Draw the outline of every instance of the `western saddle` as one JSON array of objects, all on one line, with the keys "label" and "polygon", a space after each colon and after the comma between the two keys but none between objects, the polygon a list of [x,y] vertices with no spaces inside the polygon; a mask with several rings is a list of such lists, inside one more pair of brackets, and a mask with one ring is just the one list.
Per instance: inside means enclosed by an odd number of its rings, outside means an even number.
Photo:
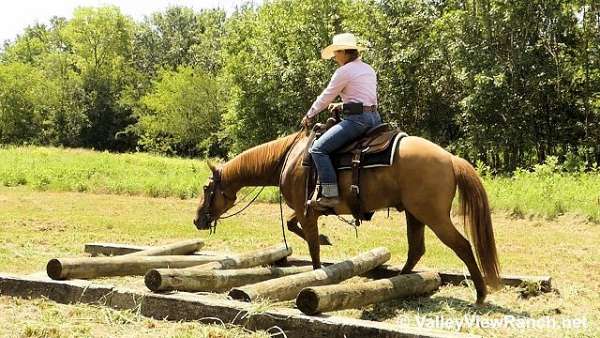
[{"label": "western saddle", "polygon": [[[331,158],[334,166],[337,170],[352,169],[351,197],[349,204],[356,225],[359,225],[361,220],[370,220],[374,212],[367,210],[363,210],[360,197],[360,175],[361,169],[365,166],[363,160],[367,157],[372,159],[386,152],[390,152],[389,157],[394,155],[391,153],[393,144],[397,136],[401,138],[407,135],[397,129],[393,129],[389,124],[385,123],[374,127],[368,130],[362,137],[355,141],[349,143],[331,154]],[[311,167],[311,171],[307,178],[306,189],[306,199],[309,200],[314,193],[317,181],[315,168],[309,151],[314,141],[328,129],[337,122],[329,120],[326,124],[316,124],[311,133],[304,155],[303,162],[303,166]],[[381,166],[390,165],[391,163],[384,161],[375,162],[375,166]]]}]

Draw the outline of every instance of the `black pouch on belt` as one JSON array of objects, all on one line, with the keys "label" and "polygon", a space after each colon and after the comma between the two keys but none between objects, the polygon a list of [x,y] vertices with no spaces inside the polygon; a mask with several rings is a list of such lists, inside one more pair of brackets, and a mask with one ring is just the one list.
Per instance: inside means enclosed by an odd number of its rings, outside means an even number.
[{"label": "black pouch on belt", "polygon": [[342,113],[345,115],[352,115],[359,114],[363,113],[363,106],[362,102],[352,102],[348,103],[344,103],[342,107]]}]

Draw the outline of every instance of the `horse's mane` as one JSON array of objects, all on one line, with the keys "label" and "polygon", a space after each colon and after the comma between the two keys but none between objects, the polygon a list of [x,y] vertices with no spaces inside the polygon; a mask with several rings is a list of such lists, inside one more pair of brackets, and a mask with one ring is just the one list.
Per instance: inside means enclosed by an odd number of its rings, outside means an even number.
[{"label": "horse's mane", "polygon": [[272,180],[274,176],[278,176],[276,172],[277,167],[283,164],[282,156],[288,151],[294,142],[298,140],[300,136],[298,132],[254,147],[241,153],[223,165],[221,172],[223,181],[238,181],[242,186],[253,185],[257,185],[266,180]]}]

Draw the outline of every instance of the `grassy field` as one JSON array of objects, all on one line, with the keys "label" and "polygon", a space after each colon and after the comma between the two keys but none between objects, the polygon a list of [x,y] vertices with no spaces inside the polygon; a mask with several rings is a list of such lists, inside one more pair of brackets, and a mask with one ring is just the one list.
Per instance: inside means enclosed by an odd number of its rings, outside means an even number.
[{"label": "grassy field", "polygon": [[[119,194],[155,197],[174,197],[184,199],[196,197],[210,172],[203,160],[169,158],[140,153],[134,154],[113,154],[86,150],[34,147],[9,147],[0,149],[0,185],[9,187],[25,185],[39,191],[68,191]],[[537,166],[533,172],[518,171],[510,177],[494,177],[484,174],[484,182],[494,209],[507,211],[516,217],[523,217],[537,215],[552,219],[565,213],[574,212],[584,216],[591,222],[600,223],[600,175],[599,171],[583,173],[560,173],[558,164],[551,162]],[[265,189],[258,201],[273,202],[278,198],[276,189]]]},{"label": "grassy field", "polygon": [[[596,337],[600,336],[600,277],[597,273],[600,269],[600,226],[587,221],[586,217],[573,214],[560,215],[551,220],[537,217],[515,218],[506,213],[495,213],[493,218],[503,274],[552,275],[556,292],[536,295],[521,288],[505,288],[488,296],[489,305],[473,309],[474,291],[471,286],[446,286],[431,297],[388,302],[355,310],[341,311],[335,314],[394,323],[416,325],[425,318],[459,319],[468,314],[489,320],[513,316],[520,318],[563,320],[584,320],[587,326],[582,329],[557,328],[553,329],[512,327],[495,329],[465,328],[461,330],[489,337]],[[35,191],[28,187],[1,187],[0,196],[0,271],[26,275],[43,269],[48,259],[58,256],[82,256],[84,242],[101,241],[140,244],[156,244],[197,237],[207,238],[207,250],[243,251],[275,244],[281,241],[277,206],[263,203],[254,205],[240,216],[222,222],[217,233],[209,237],[206,232],[199,233],[191,223],[197,201],[174,198],[157,198],[66,192]],[[93,306],[61,305],[42,300],[27,301],[0,296],[0,311],[4,320],[0,322],[0,336],[17,337],[138,337],[243,337],[253,335],[238,329],[225,331],[217,326],[205,326],[194,323],[180,324],[147,319],[130,312],[115,311]],[[334,246],[323,248],[322,255],[327,259],[347,257],[377,246],[387,246],[392,252],[392,264],[402,264],[407,251],[404,215],[394,212],[387,219],[385,212],[378,212],[372,222],[364,223],[356,239],[353,229],[333,217],[323,218],[320,229],[334,241]],[[427,253],[418,266],[449,270],[464,271],[463,263],[427,229],[426,234]],[[301,240],[288,233],[289,241],[298,255],[307,255],[307,248]],[[99,282],[114,283],[130,283],[129,279],[107,279]],[[275,306],[291,306],[289,301]]]}]

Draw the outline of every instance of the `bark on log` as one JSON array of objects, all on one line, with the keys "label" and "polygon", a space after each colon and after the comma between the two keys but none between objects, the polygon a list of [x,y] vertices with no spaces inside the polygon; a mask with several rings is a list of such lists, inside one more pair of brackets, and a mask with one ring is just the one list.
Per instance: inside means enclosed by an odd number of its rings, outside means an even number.
[{"label": "bark on log", "polygon": [[125,254],[128,256],[156,256],[179,255],[186,255],[191,254],[198,250],[204,246],[204,242],[199,239],[195,239],[191,240],[180,241],[175,243],[164,245],[156,247],[152,247],[148,249],[136,252]]},{"label": "bark on log", "polygon": [[357,284],[333,285],[310,287],[302,289],[296,299],[296,307],[306,314],[313,315],[318,313],[359,307],[392,299],[426,294],[438,289],[441,284],[441,278],[439,274],[434,272],[423,272],[411,274],[401,275],[395,277]]},{"label": "bark on log", "polygon": [[157,269],[148,271],[145,277],[145,282],[148,288],[153,291],[180,290],[192,291],[199,286],[194,279],[194,275],[205,276],[206,270],[234,269],[247,268],[268,264],[288,256],[292,254],[292,248],[282,244],[262,249],[257,250],[237,256],[228,257],[221,260],[202,265],[184,269]]},{"label": "bark on log", "polygon": [[380,247],[361,254],[350,259],[319,269],[307,272],[266,281],[238,288],[233,288],[228,294],[232,298],[249,302],[261,298],[267,298],[271,300],[287,300],[295,298],[300,290],[306,287],[339,283],[354,276],[362,274],[382,264],[391,258],[390,252],[386,248]]},{"label": "bark on log", "polygon": [[223,260],[225,257],[212,256],[214,257],[196,256],[137,256],[123,255],[125,256],[107,257],[63,258],[51,259],[47,265],[47,273],[49,277],[56,280],[80,278],[84,279],[111,276],[144,275],[149,269],[164,268],[184,268],[208,263]]},{"label": "bark on log", "polygon": [[[193,292],[205,291],[212,292],[222,292],[227,291],[234,287],[251,284],[275,278],[311,271],[313,267],[307,266],[302,267],[286,267],[288,268],[266,267],[228,270],[211,270],[205,271],[189,269],[178,269],[176,274],[163,273],[166,269],[151,270],[146,274],[145,279],[146,286],[153,291],[175,290]],[[162,281],[167,278],[167,283]]]}]

